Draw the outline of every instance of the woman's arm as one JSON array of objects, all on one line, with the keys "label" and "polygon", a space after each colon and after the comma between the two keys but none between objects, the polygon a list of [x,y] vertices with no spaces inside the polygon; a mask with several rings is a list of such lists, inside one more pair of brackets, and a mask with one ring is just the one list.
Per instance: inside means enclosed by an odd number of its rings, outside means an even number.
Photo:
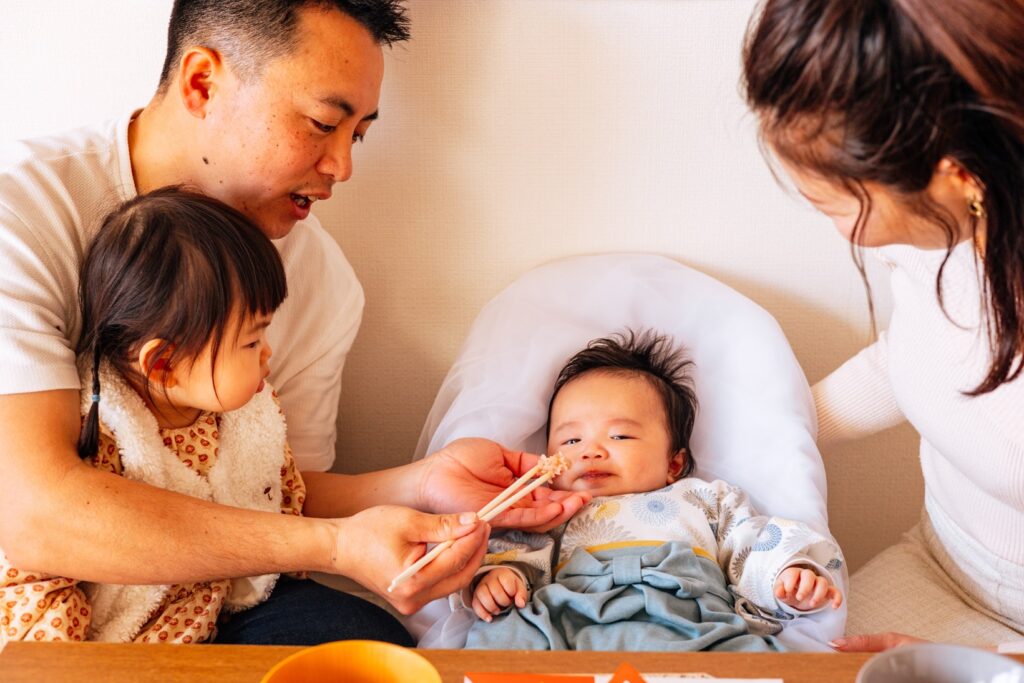
[{"label": "woman's arm", "polygon": [[875,343],[863,350],[812,387],[818,421],[818,445],[824,447],[834,443],[864,437],[897,425],[905,419],[892,393],[887,362],[887,337],[884,331]]}]

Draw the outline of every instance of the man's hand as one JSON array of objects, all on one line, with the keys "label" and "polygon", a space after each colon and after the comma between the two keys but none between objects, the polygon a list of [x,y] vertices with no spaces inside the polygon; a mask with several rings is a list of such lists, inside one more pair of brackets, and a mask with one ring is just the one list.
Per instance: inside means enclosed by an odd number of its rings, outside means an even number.
[{"label": "man's hand", "polygon": [[[474,513],[433,515],[398,506],[380,506],[370,508],[350,517],[330,521],[336,534],[333,564],[335,572],[346,575],[386,599],[402,614],[411,614],[430,601],[445,596],[466,586],[475,574],[486,551],[489,526],[477,519]],[[425,554],[428,543],[437,543],[451,539],[455,543],[389,594],[386,589],[395,577]]]},{"label": "man's hand", "polygon": [[830,646],[839,652],[878,652],[895,647],[912,644],[930,642],[926,640],[897,632],[886,632],[882,633],[859,635],[852,635],[839,638],[829,642]]},{"label": "man's hand", "polygon": [[[460,510],[478,510],[537,463],[538,455],[508,450],[495,442],[484,439],[468,438],[455,441],[422,461],[425,472],[420,481],[419,499],[421,508],[437,512],[450,512]],[[566,521],[591,499],[589,494],[578,492],[554,491],[543,485],[492,521],[495,527],[521,528],[541,532],[553,528]]]},{"label": "man's hand", "polygon": [[525,583],[518,573],[506,567],[500,567],[487,572],[479,582],[474,592],[472,607],[478,618],[490,623],[495,616],[514,604],[518,609],[526,606],[527,591]]},{"label": "man's hand", "polygon": [[818,609],[831,601],[833,609],[837,609],[842,603],[843,597],[841,591],[833,585],[827,577],[820,576],[811,569],[804,567],[795,566],[787,568],[780,573],[775,583],[774,590],[776,598],[788,605],[800,611],[809,611]]}]

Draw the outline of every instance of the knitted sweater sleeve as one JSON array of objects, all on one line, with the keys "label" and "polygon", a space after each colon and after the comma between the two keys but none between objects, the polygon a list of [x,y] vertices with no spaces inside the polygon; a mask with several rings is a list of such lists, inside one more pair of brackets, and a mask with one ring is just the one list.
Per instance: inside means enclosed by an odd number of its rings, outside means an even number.
[{"label": "knitted sweater sleeve", "polygon": [[897,403],[891,387],[888,366],[887,335],[884,331],[875,343],[863,350],[812,387],[819,427],[818,446],[864,437],[897,425],[905,419]]}]

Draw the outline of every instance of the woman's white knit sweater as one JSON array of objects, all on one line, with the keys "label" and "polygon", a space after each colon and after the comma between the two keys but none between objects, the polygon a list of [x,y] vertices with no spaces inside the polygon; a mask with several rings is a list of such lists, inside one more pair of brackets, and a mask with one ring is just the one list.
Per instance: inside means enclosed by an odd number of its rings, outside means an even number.
[{"label": "woman's white knit sweater", "polygon": [[889,327],[876,343],[864,350],[813,387],[819,420],[819,443],[861,437],[908,420],[921,436],[920,458],[924,475],[926,508],[937,528],[954,528],[961,532],[945,535],[942,540],[954,559],[970,551],[951,540],[967,536],[994,556],[1024,568],[1024,375],[990,393],[971,398],[962,392],[973,390],[986,375],[991,358],[980,298],[981,266],[969,241],[957,246],[943,272],[943,311],[936,293],[936,277],[946,250],[926,251],[904,246],[891,246],[878,250],[878,256],[892,268],[891,280],[894,306]]}]

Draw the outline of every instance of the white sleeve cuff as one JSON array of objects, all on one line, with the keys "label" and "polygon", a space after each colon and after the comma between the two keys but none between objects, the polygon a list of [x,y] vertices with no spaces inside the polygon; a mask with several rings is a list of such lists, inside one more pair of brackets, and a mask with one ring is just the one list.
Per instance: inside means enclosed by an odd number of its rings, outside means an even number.
[{"label": "white sleeve cuff", "polygon": [[[806,557],[798,557],[792,559],[778,570],[772,580],[772,593],[774,597],[774,588],[775,584],[782,572],[791,567],[797,566],[803,568],[810,568],[818,575],[828,578],[832,585],[839,589],[839,584],[833,574],[822,565]],[[796,616],[800,616],[812,614],[823,611],[829,607],[827,603],[818,608],[812,610],[804,611],[791,606],[776,598],[776,603],[779,609],[788,614]]]}]

